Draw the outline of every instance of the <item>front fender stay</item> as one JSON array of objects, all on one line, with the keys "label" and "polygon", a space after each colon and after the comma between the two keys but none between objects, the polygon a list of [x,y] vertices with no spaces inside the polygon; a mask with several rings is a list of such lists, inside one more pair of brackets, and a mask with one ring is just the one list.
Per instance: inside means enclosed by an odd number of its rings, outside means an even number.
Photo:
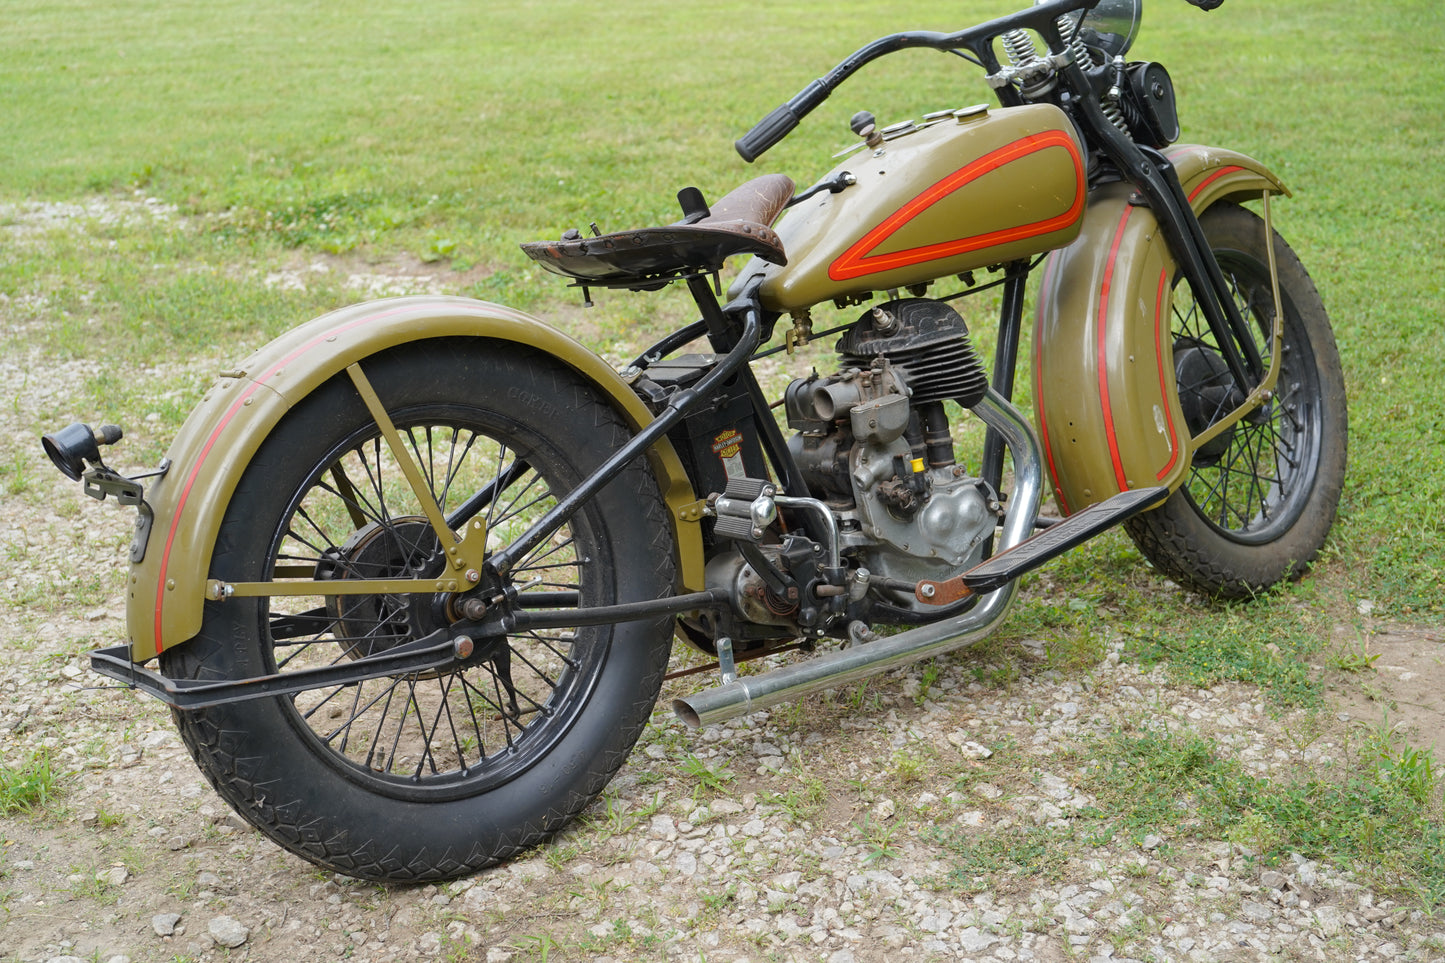
[{"label": "front fender stay", "polygon": [[[1055,500],[1066,515],[1127,490],[1163,485],[1173,491],[1187,476],[1193,451],[1209,437],[1190,438],[1174,381],[1170,316],[1177,266],[1160,223],[1127,183],[1118,182],[1094,189],[1079,240],[1049,256],[1045,266],[1035,327],[1033,368],[1035,410]],[[1219,201],[1255,200],[1288,190],[1269,170],[1245,154],[1217,148],[1183,145],[1171,149],[1165,157],[1177,172],[1184,196],[1196,215]],[[1275,363],[1242,407],[1209,431],[1221,431],[1264,400],[1276,377]]]}]

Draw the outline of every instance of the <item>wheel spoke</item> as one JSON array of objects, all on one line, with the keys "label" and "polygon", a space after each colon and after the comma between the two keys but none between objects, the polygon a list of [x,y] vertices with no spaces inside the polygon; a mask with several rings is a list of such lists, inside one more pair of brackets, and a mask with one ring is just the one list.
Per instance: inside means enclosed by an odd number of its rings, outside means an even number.
[{"label": "wheel spoke", "polygon": [[[1229,537],[1258,541],[1269,540],[1270,533],[1292,524],[1302,509],[1306,469],[1306,446],[1318,445],[1316,421],[1305,419],[1297,403],[1303,389],[1294,372],[1287,340],[1275,391],[1264,407],[1237,422],[1205,447],[1207,455],[1197,457],[1183,489],[1202,517]],[[1196,436],[1237,407],[1246,394],[1234,385],[1221,361],[1197,361],[1221,357],[1215,340],[1203,319],[1201,309],[1186,286],[1177,289],[1173,312],[1173,334],[1176,357],[1189,357],[1188,368],[1180,367],[1177,380],[1180,400],[1190,418],[1190,429]],[[1256,336],[1256,347],[1267,365],[1270,361],[1275,303],[1267,267],[1245,256],[1217,251],[1230,296]]]},{"label": "wheel spoke", "polygon": [[[509,768],[600,659],[610,628],[591,627],[573,632],[523,631],[501,641],[475,664],[436,674],[373,679],[301,693],[294,699],[299,717],[331,751],[375,775],[419,785],[439,780],[486,779]],[[413,503],[395,451],[377,434],[359,440],[319,471],[292,511],[271,564],[285,566],[287,577],[314,570],[316,596],[268,599],[275,672],[333,664],[384,652],[432,630],[450,616],[444,596],[434,600],[402,595],[327,595],[328,580],[431,578],[445,570],[431,526],[421,516],[398,514],[398,506]],[[523,531],[555,504],[554,484],[532,459],[506,440],[464,423],[394,418],[399,445],[443,513],[450,504],[481,517],[499,542]],[[573,520],[522,559],[514,576],[551,590],[573,592],[579,605],[588,600],[587,549]],[[456,516],[448,524],[465,524],[468,519]]]},{"label": "wheel spoke", "polygon": [[[622,468],[616,482],[590,499],[499,580],[486,558],[529,531],[607,459],[630,428],[607,396],[569,367],[527,347],[469,337],[420,340],[381,349],[338,376],[293,402],[242,472],[222,518],[209,575],[234,585],[273,581],[275,594],[240,593],[233,604],[206,603],[201,631],[185,648],[161,653],[161,670],[170,679],[245,681],[274,674],[312,688],[189,712],[179,721],[199,765],[231,804],[287,848],[331,869],[378,879],[437,879],[482,868],[558,830],[615,772],[645,724],[666,664],[672,625],[664,616],[609,625],[518,630],[502,635],[472,631],[479,601],[491,611],[547,609],[546,623],[619,601],[621,578],[639,598],[662,598],[676,583],[673,558],[636,534],[668,526],[667,507],[643,460]],[[426,669],[370,675],[407,650],[465,636],[450,659]],[[237,757],[234,738],[263,749]]]}]

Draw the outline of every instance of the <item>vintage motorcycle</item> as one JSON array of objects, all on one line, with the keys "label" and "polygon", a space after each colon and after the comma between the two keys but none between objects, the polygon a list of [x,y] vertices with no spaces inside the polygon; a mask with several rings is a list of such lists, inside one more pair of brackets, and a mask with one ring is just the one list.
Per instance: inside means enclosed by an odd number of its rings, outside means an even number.
[{"label": "vintage motorcycle", "polygon": [[[94,669],[165,701],[199,767],[230,806],[286,849],[333,871],[376,880],[440,879],[474,872],[546,839],[584,809],[621,766],[652,713],[676,637],[707,655],[720,683],[674,703],[687,725],[711,724],[964,646],[996,629],[1015,597],[1020,575],[1119,523],[1160,572],[1208,596],[1243,597],[1298,574],[1318,554],[1335,515],[1346,461],[1346,399],[1336,346],[1316,287],[1270,222],[1269,198],[1289,191],[1261,162],[1228,149],[1181,145],[1171,78],[1158,63],[1125,61],[1139,21],[1141,0],[1049,0],[958,33],[903,32],[869,43],[766,117],[736,147],[751,162],[870,61],[909,47],[944,51],[982,68],[999,101],[882,126],[865,111],[853,117],[856,148],[805,191],[776,173],[750,181],[713,204],[684,188],[676,224],[523,245],[533,260],[590,291],[687,285],[699,315],[620,370],[540,320],[493,303],[424,296],[353,305],[299,326],[218,377],[153,473],[122,477],[99,455],[121,432],[75,425],[44,437],[55,464],[92,494],[138,508],[127,587],[128,644],[93,652]],[[791,381],[776,419],[750,364],[779,333],[788,350],[815,337],[814,310],[846,310],[833,371]],[[975,351],[955,301],[994,288],[1001,306],[991,375]],[[1034,425],[1010,401],[1021,361],[1033,376]],[[1026,283],[1039,274],[1031,353],[1020,359]],[[724,298],[716,283],[725,259],[749,254]],[[803,650],[746,675],[738,664],[789,649]],[[1039,517],[1048,492],[1061,517]]]}]

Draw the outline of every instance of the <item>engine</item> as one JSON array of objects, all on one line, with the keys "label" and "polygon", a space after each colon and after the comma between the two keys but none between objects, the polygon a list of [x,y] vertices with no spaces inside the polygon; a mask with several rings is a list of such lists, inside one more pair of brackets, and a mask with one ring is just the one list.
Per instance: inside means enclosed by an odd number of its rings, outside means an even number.
[{"label": "engine", "polygon": [[838,342],[839,368],[834,375],[796,380],[787,388],[785,406],[789,426],[796,432],[789,446],[814,495],[828,502],[839,520],[842,549],[874,574],[908,582],[949,577],[979,560],[985,540],[994,530],[998,514],[997,496],[955,460],[945,400],[970,409],[984,397],[988,383],[961,316],[947,304],[929,299],[902,299],[872,308]]}]

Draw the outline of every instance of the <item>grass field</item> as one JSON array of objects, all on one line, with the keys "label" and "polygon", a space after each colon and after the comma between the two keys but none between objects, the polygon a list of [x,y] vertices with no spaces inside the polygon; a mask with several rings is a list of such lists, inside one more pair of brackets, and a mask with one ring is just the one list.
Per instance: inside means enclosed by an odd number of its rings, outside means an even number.
[{"label": "grass field", "polygon": [[[730,146],[754,121],[871,37],[897,29],[955,29],[1010,9],[996,0],[849,5],[800,0],[780,5],[648,0],[605,8],[580,2],[331,4],[256,0],[241,7],[182,0],[123,4],[9,0],[0,24],[0,239],[23,227],[28,241],[0,249],[0,349],[16,359],[38,343],[52,360],[85,361],[88,373],[75,398],[54,405],[54,427],[72,417],[137,425],[127,459],[154,461],[204,385],[187,363],[239,357],[297,322],[358,297],[343,283],[348,271],[404,265],[458,291],[557,317],[601,351],[638,346],[686,313],[682,298],[608,294],[584,317],[573,292],[529,266],[515,244],[596,222],[606,230],[674,218],[675,189],[693,183],[714,197],[756,172],[781,171],[809,183],[851,139],[846,118],[865,107],[887,122],[990,99],[977,71],[953,57],[911,52],[869,69],[751,169]],[[1242,149],[1274,168],[1295,194],[1275,207],[1276,222],[1313,274],[1332,316],[1346,368],[1351,410],[1350,471],[1339,521],[1325,558],[1307,581],[1247,607],[1205,607],[1151,589],[1155,581],[1122,536],[1103,539],[1049,570],[1060,596],[1028,598],[1011,632],[1041,634],[1082,659],[1094,651],[1102,619],[1127,636],[1138,659],[1165,659],[1190,678],[1255,681],[1285,704],[1319,701],[1317,674],[1330,623],[1352,620],[1365,599],[1379,618],[1437,625],[1445,618],[1445,377],[1445,339],[1439,335],[1445,258],[1444,20],[1436,4],[1412,0],[1233,0],[1209,15],[1175,0],[1152,0],[1134,55],[1166,63],[1178,84],[1185,139]],[[5,444],[6,497],[23,498],[39,461]],[[38,228],[27,212],[36,204],[76,204],[79,216]],[[266,282],[279,271],[328,264],[302,290]],[[169,214],[117,220],[106,212],[150,198]]]},{"label": "grass field", "polygon": [[[731,151],[731,141],[756,119],[856,46],[889,28],[953,29],[1007,8],[991,2],[893,4],[888,14],[799,2],[758,14],[747,4],[633,2],[600,19],[593,4],[521,3],[504,10],[455,0],[364,9],[262,1],[234,11],[197,3],[111,5],[11,3],[0,45],[0,197],[10,201],[127,197],[140,190],[197,217],[194,229],[101,231],[95,244],[65,237],[0,263],[0,291],[44,296],[66,313],[38,335],[65,355],[130,361],[180,356],[233,341],[250,344],[348,297],[323,285],[302,295],[267,289],[253,280],[294,256],[334,252],[378,262],[403,254],[455,270],[465,291],[541,312],[572,294],[526,265],[515,244],[594,221],[609,229],[672,217],[674,189],[692,182],[714,197],[753,172]],[[1445,396],[1438,325],[1445,227],[1438,95],[1445,90],[1445,27],[1433,5],[1405,0],[1364,6],[1339,0],[1261,4],[1238,0],[1207,16],[1180,2],[1153,2],[1135,53],[1168,64],[1178,83],[1186,138],[1237,147],[1271,164],[1296,193],[1277,213],[1331,308],[1351,384],[1352,469],[1337,549],[1358,572],[1356,587],[1401,614],[1439,619],[1445,456],[1440,445]],[[847,139],[846,118],[863,106],[888,119],[987,98],[976,71],[952,57],[911,51],[866,71],[756,167],[810,180]],[[602,332],[635,340],[633,315],[656,328],[659,308],[634,296],[612,296],[597,314]],[[686,307],[674,297],[661,312],[676,318]]]}]

